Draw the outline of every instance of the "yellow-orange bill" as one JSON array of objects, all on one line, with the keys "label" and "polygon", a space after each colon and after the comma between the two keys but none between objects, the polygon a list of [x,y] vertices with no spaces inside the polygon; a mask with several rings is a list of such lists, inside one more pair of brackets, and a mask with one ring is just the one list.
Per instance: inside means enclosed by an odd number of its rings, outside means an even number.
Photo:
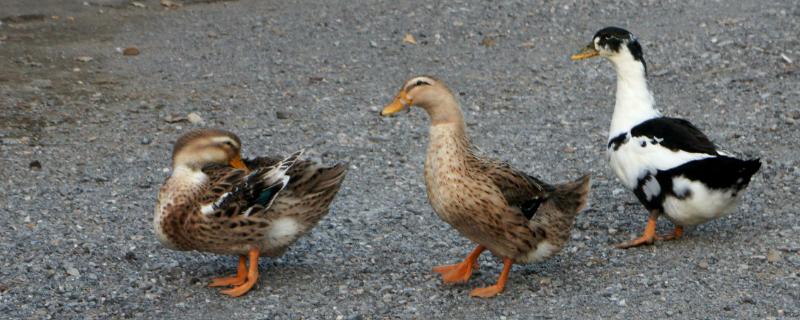
[{"label": "yellow-orange bill", "polygon": [[386,116],[391,115],[411,106],[411,101],[404,92],[400,92],[394,100],[394,101],[384,107],[381,113],[382,116]]},{"label": "yellow-orange bill", "polygon": [[229,163],[230,165],[231,166],[237,169],[246,170],[248,170],[247,166],[245,164],[241,158],[241,156],[240,155],[236,155],[235,157],[231,159]]},{"label": "yellow-orange bill", "polygon": [[594,57],[599,55],[599,52],[595,49],[593,44],[590,44],[584,48],[578,53],[574,54],[570,57],[573,61],[586,59]]}]

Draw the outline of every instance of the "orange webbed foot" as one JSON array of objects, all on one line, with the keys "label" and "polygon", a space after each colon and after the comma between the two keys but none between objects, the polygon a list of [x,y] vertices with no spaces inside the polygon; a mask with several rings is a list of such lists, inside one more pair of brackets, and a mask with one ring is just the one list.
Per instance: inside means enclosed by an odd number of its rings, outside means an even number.
[{"label": "orange webbed foot", "polygon": [[655,242],[656,238],[654,235],[650,236],[644,235],[640,237],[632,240],[617,244],[616,247],[620,249],[626,249],[634,247],[636,247],[644,245],[651,245]]},{"label": "orange webbed foot", "polygon": [[656,223],[658,216],[657,214],[651,214],[648,219],[648,221],[645,229],[643,235],[635,239],[621,243],[615,246],[620,249],[625,249],[639,246],[644,245],[650,245],[654,243],[656,239]]},{"label": "orange webbed foot", "polygon": [[240,256],[238,264],[237,273],[235,276],[227,277],[221,277],[212,279],[212,282],[208,285],[209,287],[232,286],[237,286],[242,284],[246,282],[247,276],[246,256]]},{"label": "orange webbed foot", "polygon": [[448,284],[457,283],[462,283],[467,282],[470,278],[473,272],[473,268],[475,264],[472,264],[467,262],[463,262],[458,264],[458,268],[452,270],[446,273],[442,274],[442,278],[443,282]]},{"label": "orange webbed foot", "polygon": [[241,285],[235,287],[230,289],[221,291],[221,293],[228,295],[232,297],[238,297],[243,295],[253,288],[258,279],[258,275],[257,271],[252,279],[249,275],[247,281]]},{"label": "orange webbed foot", "polygon": [[503,292],[508,278],[513,261],[509,258],[504,258],[504,267],[498,279],[497,283],[491,286],[480,288],[473,289],[470,293],[470,297],[490,298],[495,296]]},{"label": "orange webbed foot", "polygon": [[456,264],[435,266],[432,270],[434,272],[444,275],[459,268],[462,265],[459,263]]},{"label": "orange webbed foot", "polygon": [[496,296],[504,291],[504,287],[496,285],[486,287],[473,289],[469,294],[470,298],[471,297],[490,298]]},{"label": "orange webbed foot", "polygon": [[474,269],[478,267],[477,259],[486,248],[481,245],[479,245],[469,254],[465,260],[460,263],[449,265],[445,265],[434,267],[433,271],[442,275],[443,282],[448,284],[453,283],[462,283],[468,281],[470,278]]},{"label": "orange webbed foot", "polygon": [[683,234],[683,227],[678,225],[677,227],[676,225],[672,233],[667,235],[662,236],[658,236],[657,235],[656,240],[662,241],[666,241],[673,240],[680,238]]},{"label": "orange webbed foot", "polygon": [[221,293],[228,295],[232,297],[238,297],[243,295],[247,293],[255,285],[258,280],[259,274],[258,267],[259,249],[251,249],[248,254],[249,256],[249,264],[245,282],[233,288],[226,290],[221,291]]},{"label": "orange webbed foot", "polygon": [[208,284],[209,287],[213,287],[234,286],[238,286],[246,282],[246,274],[243,276],[221,277],[212,279],[212,282]]}]

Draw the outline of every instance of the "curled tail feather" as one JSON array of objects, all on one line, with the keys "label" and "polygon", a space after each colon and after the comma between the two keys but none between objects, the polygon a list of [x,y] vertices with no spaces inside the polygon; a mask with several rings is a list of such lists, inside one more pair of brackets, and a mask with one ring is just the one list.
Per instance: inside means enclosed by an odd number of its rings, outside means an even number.
[{"label": "curled tail feather", "polygon": [[343,180],[347,170],[347,165],[343,163],[340,163],[330,167],[319,169],[317,179],[318,182],[312,187],[311,192],[312,193],[323,191],[335,187],[338,189],[339,186]]},{"label": "curled tail feather", "polygon": [[555,186],[555,190],[553,190],[549,198],[546,200],[545,205],[550,206],[564,214],[576,216],[586,205],[591,187],[591,182],[590,175],[586,174],[580,178],[571,182],[566,183]]}]

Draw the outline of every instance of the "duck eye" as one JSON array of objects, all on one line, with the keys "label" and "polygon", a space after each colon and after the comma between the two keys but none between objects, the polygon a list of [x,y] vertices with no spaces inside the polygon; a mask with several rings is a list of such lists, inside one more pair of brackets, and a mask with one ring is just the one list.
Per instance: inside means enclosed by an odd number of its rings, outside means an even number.
[{"label": "duck eye", "polygon": [[418,80],[415,85],[416,86],[425,85],[429,85],[429,83],[422,80]]}]

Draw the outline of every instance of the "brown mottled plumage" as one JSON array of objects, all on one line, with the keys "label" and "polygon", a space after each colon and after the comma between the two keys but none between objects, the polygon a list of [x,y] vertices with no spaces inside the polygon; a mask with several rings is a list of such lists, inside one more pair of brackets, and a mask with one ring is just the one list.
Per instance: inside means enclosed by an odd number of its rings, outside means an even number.
[{"label": "brown mottled plumage", "polygon": [[434,271],[441,273],[446,283],[463,282],[468,280],[481,252],[487,249],[504,259],[504,269],[496,285],[472,290],[471,296],[490,297],[502,292],[512,263],[523,263],[540,261],[556,254],[567,240],[576,216],[586,202],[590,186],[589,176],[585,176],[573,182],[554,186],[545,183],[536,178],[514,169],[505,163],[477,155],[467,137],[462,113],[452,94],[442,81],[429,76],[419,76],[408,80],[401,89],[394,101],[383,109],[382,115],[393,114],[413,105],[423,108],[431,119],[430,138],[425,165],[425,179],[429,201],[437,215],[479,246],[463,262],[453,265],[436,267]]},{"label": "brown mottled plumage", "polygon": [[[173,154],[173,172],[161,188],[154,218],[154,226],[158,239],[168,247],[178,250],[193,250],[240,256],[237,276],[213,280],[212,286],[235,286],[235,288],[222,292],[234,296],[243,295],[254,285],[258,275],[257,260],[260,255],[275,257],[283,254],[291,244],[314,227],[326,213],[344,178],[346,168],[342,163],[331,167],[323,167],[311,161],[298,159],[300,151],[284,159],[264,157],[242,161],[240,154],[241,141],[232,133],[214,128],[189,132],[177,140]],[[250,270],[245,267],[246,255],[250,258]]]}]

